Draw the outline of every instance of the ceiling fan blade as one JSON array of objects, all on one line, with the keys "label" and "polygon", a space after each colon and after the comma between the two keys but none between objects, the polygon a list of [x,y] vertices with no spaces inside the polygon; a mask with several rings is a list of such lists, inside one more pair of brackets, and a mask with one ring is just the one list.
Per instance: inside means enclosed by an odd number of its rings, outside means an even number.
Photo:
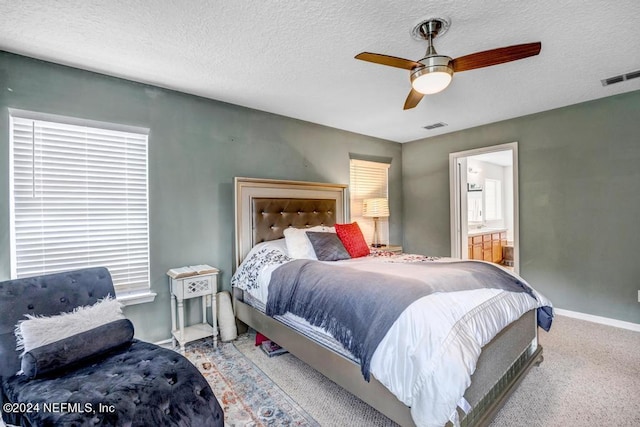
[{"label": "ceiling fan blade", "polygon": [[479,52],[457,58],[451,61],[451,66],[455,72],[459,72],[496,65],[522,59],[533,56],[538,55],[541,49],[541,42],[531,43],[516,45]]},{"label": "ceiling fan blade", "polygon": [[363,52],[355,56],[355,59],[357,59],[370,62],[394,67],[410,70],[415,67],[421,66],[423,65],[414,61],[396,57],[387,55],[373,53],[367,52]]},{"label": "ceiling fan blade", "polygon": [[405,110],[413,108],[421,101],[424,96],[423,94],[418,92],[413,89],[412,88],[405,102],[403,110],[404,109]]}]

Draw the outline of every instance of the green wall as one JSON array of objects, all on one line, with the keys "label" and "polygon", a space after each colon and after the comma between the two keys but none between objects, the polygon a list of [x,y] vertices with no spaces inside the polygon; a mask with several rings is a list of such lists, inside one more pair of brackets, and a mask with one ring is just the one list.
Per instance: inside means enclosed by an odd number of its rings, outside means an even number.
[{"label": "green wall", "polygon": [[631,322],[640,323],[640,303],[636,302],[640,283],[640,263],[637,259],[640,243],[640,92],[635,92],[413,142],[402,145],[250,109],[10,54],[0,51],[0,280],[9,279],[9,252],[8,107],[151,128],[149,150],[151,269],[152,290],[158,293],[155,302],[125,308],[127,316],[133,320],[139,337],[153,342],[168,338],[170,327],[168,286],[165,271],[171,267],[197,263],[217,265],[222,271],[220,287],[228,290],[233,258],[233,176],[241,176],[349,183],[349,154],[393,158],[390,173],[390,242],[403,241],[405,251],[438,255],[450,255],[448,154],[452,152],[515,141],[519,142],[521,273],[530,283],[552,299],[557,307]]},{"label": "green wall", "polygon": [[[390,158],[390,240],[397,242],[402,239],[402,148],[399,144],[198,97],[6,53],[0,51],[0,280],[8,279],[10,274],[9,235],[8,113],[7,107],[150,128],[149,159],[151,287],[158,295],[153,303],[126,307],[126,315],[135,323],[137,336],[148,341],[159,341],[170,337],[169,293],[166,272],[170,267],[203,263],[213,264],[222,270],[220,288],[229,289],[233,257],[233,177],[240,176],[343,183],[349,184],[349,153]],[[198,317],[195,308],[191,317]]]},{"label": "green wall", "polygon": [[637,299],[640,288],[640,130],[640,91],[624,94],[404,144],[403,151],[404,248],[410,252],[450,256],[449,170],[448,155],[453,152],[517,141],[519,158],[520,244],[521,275],[549,298],[559,308],[636,323],[640,323],[640,304]]}]

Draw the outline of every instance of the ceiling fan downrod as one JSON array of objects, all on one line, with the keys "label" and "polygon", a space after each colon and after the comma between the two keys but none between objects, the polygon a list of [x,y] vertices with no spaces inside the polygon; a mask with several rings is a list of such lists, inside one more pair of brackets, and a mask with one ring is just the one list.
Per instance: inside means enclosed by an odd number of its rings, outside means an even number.
[{"label": "ceiling fan downrod", "polygon": [[437,53],[433,44],[433,39],[438,35],[440,31],[443,27],[443,21],[439,19],[431,19],[418,24],[414,30],[414,33],[419,35],[419,37],[427,41],[428,45],[427,50],[425,54],[426,57],[437,55]]}]

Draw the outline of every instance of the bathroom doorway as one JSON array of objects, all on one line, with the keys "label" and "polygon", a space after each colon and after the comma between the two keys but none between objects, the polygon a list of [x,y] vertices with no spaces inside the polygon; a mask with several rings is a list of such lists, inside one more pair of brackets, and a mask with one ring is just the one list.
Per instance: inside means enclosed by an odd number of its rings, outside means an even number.
[{"label": "bathroom doorway", "polygon": [[517,142],[453,153],[449,154],[450,162],[451,243],[452,257],[467,259],[478,259],[496,263],[519,271],[518,199]]}]

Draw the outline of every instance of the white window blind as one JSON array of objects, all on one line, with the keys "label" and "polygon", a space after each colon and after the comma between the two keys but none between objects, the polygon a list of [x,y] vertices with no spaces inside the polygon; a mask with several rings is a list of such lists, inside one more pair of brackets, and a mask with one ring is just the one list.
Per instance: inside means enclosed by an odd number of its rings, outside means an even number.
[{"label": "white window blind", "polygon": [[485,179],[485,219],[488,220],[502,220],[502,200],[501,181],[493,179]]},{"label": "white window blind", "polygon": [[[356,221],[360,227],[368,244],[373,241],[374,227],[373,218],[362,217],[363,205],[364,199],[373,198],[388,198],[388,173],[390,164],[356,159],[350,159],[350,205],[351,221]],[[388,218],[379,218],[378,229],[380,237],[380,243],[389,244],[389,231]]]},{"label": "white window blind", "polygon": [[149,292],[149,239],[147,169],[147,132],[138,133],[113,130],[114,125],[99,128],[54,121],[39,120],[11,114],[11,238],[12,276],[18,278],[88,267],[103,266],[109,268],[117,294]]}]

